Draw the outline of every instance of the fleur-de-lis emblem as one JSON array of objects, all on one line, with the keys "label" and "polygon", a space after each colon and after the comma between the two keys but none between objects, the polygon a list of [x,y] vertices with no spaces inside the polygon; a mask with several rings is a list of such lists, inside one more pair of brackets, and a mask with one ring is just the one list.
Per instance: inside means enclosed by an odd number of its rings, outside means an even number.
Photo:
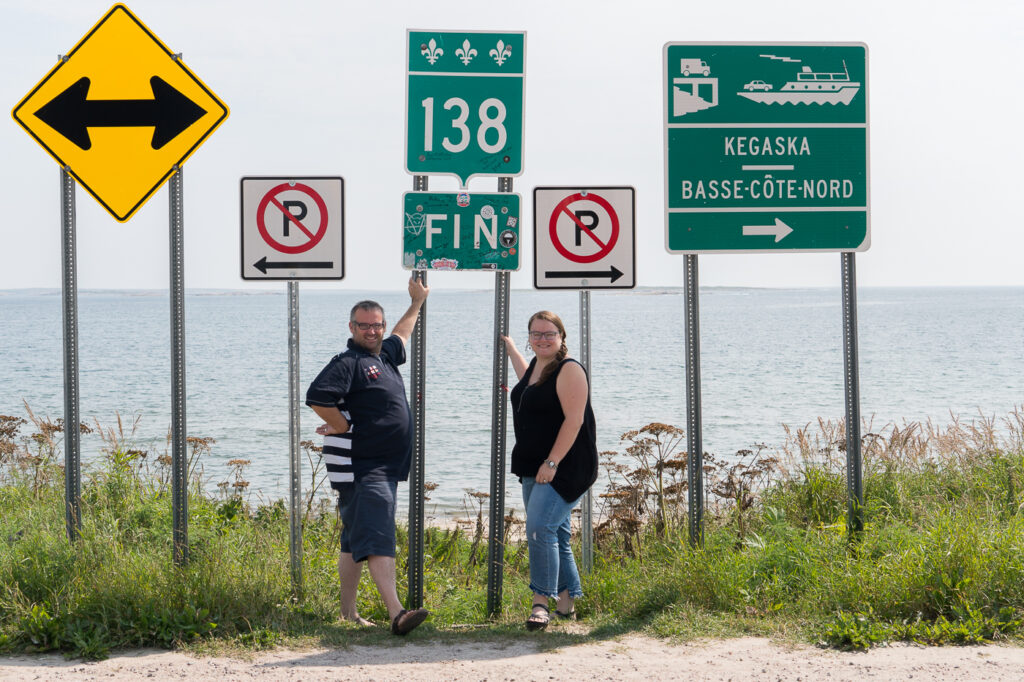
[{"label": "fleur-de-lis emblem", "polygon": [[439,57],[445,53],[442,48],[437,47],[436,40],[431,38],[427,45],[421,45],[421,54],[426,57],[429,64],[434,65]]},{"label": "fleur-de-lis emblem", "polygon": [[498,66],[502,66],[506,59],[511,56],[512,51],[510,46],[506,46],[502,40],[499,40],[495,48],[493,48],[489,51],[489,55],[495,60]]},{"label": "fleur-de-lis emblem", "polygon": [[463,64],[468,66],[470,62],[479,52],[475,49],[470,47],[470,42],[467,38],[463,43],[462,47],[456,50],[456,54],[461,60]]}]

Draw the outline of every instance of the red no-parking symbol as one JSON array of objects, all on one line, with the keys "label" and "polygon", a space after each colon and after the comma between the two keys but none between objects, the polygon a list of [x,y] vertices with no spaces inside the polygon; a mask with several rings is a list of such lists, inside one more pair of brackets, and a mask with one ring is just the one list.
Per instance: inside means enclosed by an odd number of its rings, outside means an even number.
[{"label": "red no-parking symbol", "polygon": [[[576,263],[592,263],[606,257],[615,246],[619,235],[619,220],[615,210],[607,200],[597,194],[589,193],[576,193],[560,201],[552,212],[549,223],[549,231],[553,246],[562,256]],[[581,247],[583,234],[597,245],[598,250],[590,254],[575,253],[560,241],[558,231],[559,220],[567,215],[574,229],[576,247]],[[611,226],[611,232],[607,240],[602,240],[594,231],[601,221],[598,213],[592,209],[595,204],[607,213]],[[591,220],[588,224],[583,221],[587,218]]]},{"label": "red no-parking symbol", "polygon": [[[269,190],[259,203],[256,216],[258,231],[267,244],[279,252],[290,254],[302,253],[311,249],[322,240],[327,231],[328,221],[328,211],[325,201],[317,192],[307,185],[297,182],[280,184]],[[283,236],[289,236],[289,229],[294,227],[309,240],[293,245],[284,244],[272,237],[267,227],[267,218],[268,212],[271,216],[282,215],[282,226]],[[293,198],[282,201],[279,196],[289,191],[296,191],[312,199],[319,212],[319,224],[314,232],[301,221],[308,214],[308,207],[305,201]],[[299,208],[298,214],[292,212],[292,208]],[[268,210],[272,204],[278,211]]]}]

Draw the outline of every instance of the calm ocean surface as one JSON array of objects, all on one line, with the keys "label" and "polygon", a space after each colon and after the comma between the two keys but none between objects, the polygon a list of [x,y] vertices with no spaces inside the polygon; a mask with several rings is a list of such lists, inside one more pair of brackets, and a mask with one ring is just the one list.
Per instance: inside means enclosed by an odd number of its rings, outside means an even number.
[{"label": "calm ocean surface", "polygon": [[[1024,402],[1024,288],[861,288],[858,295],[862,413],[876,422],[934,419],[945,425],[951,415],[1002,417]],[[759,442],[775,447],[784,440],[782,425],[802,426],[819,418],[841,418],[844,412],[841,303],[838,289],[748,289],[706,288],[700,293],[704,450],[725,455]],[[283,288],[273,293],[191,291],[186,295],[187,421],[189,435],[214,437],[217,442],[203,464],[210,489],[228,476],[227,460],[245,457],[255,499],[286,497],[288,472],[287,300]],[[427,506],[428,514],[462,509],[466,490],[489,489],[493,312],[493,291],[436,291],[428,302],[426,480],[439,484]],[[592,395],[598,422],[599,451],[619,449],[619,434],[653,421],[685,426],[683,293],[676,289],[592,293]],[[116,415],[140,415],[137,443],[157,454],[164,452],[170,414],[169,306],[166,292],[85,292],[79,293],[81,414],[84,421],[115,425]],[[24,416],[23,399],[39,416],[63,417],[61,292],[0,291],[0,414]],[[360,298],[377,298],[394,323],[408,305],[405,293],[309,291],[301,294],[301,393],[331,356],[345,347],[347,310]],[[559,313],[567,325],[571,355],[579,356],[577,292],[512,291],[510,320],[513,337],[524,348],[528,315],[543,307]],[[303,406],[302,439],[314,439],[318,418]],[[83,462],[93,459],[100,444],[96,436],[84,436]],[[508,504],[521,505],[517,481],[508,475]],[[513,441],[509,417],[509,452]]]}]

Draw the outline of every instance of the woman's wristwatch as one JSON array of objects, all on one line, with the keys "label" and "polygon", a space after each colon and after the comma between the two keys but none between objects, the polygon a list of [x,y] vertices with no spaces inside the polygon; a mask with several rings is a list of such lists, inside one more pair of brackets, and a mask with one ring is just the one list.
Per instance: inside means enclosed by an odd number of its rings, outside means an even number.
[{"label": "woman's wristwatch", "polygon": [[557,469],[558,464],[553,460],[550,459],[546,461],[547,466],[552,469]]}]

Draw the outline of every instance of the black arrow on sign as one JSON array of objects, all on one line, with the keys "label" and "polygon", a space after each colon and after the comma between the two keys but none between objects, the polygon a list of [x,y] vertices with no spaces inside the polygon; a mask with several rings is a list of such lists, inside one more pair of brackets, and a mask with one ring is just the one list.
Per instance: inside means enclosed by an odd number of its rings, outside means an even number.
[{"label": "black arrow on sign", "polygon": [[612,265],[609,270],[605,271],[549,271],[545,272],[546,277],[553,278],[601,278],[610,277],[610,283],[613,283],[624,274]]},{"label": "black arrow on sign", "polygon": [[265,275],[268,269],[297,269],[306,268],[310,269],[333,268],[333,262],[268,262],[265,256],[258,261],[253,265]]},{"label": "black arrow on sign", "polygon": [[91,142],[88,131],[88,127],[155,127],[151,143],[152,149],[160,149],[206,114],[205,110],[159,77],[153,76],[150,80],[154,99],[87,100],[91,80],[86,77],[80,79],[34,113],[38,118],[83,150],[91,149]]}]

